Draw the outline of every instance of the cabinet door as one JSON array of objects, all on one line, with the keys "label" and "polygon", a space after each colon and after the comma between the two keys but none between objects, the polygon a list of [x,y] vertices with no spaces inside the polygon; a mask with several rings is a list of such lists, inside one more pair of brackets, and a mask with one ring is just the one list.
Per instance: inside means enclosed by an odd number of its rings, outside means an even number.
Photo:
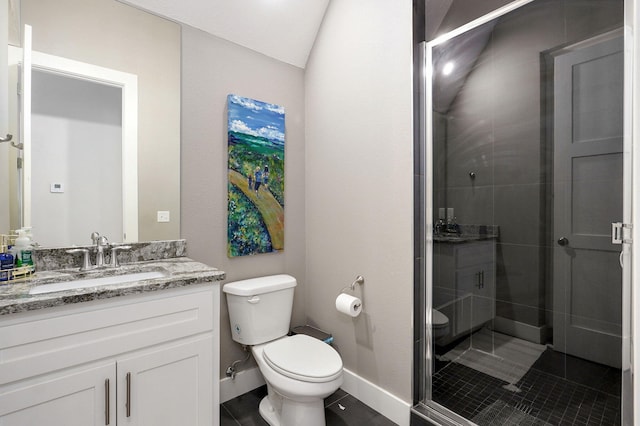
[{"label": "cabinet door", "polygon": [[495,294],[494,296],[495,282],[495,268],[492,262],[487,264],[464,268],[456,271],[456,282],[458,290],[463,294],[468,294],[471,298],[471,308],[469,316],[469,327],[465,331],[475,328],[494,318]]},{"label": "cabinet door", "polygon": [[115,401],[115,363],[111,362],[88,368],[78,369],[58,374],[47,375],[37,380],[30,381],[22,386],[8,390],[0,389],[0,426],[7,426],[68,426],[115,425],[115,405],[111,402]]},{"label": "cabinet door", "polygon": [[474,320],[473,318],[474,327],[481,325],[490,320],[493,320],[495,316],[495,263],[488,263],[478,267],[480,274],[480,286],[475,288],[473,292],[473,300]]},{"label": "cabinet door", "polygon": [[153,350],[141,351],[129,357],[119,359],[117,364],[118,386],[118,426],[128,425],[145,426],[205,425],[209,426],[213,424],[212,394],[212,348],[213,344],[211,336],[193,339],[173,345],[166,345]]}]

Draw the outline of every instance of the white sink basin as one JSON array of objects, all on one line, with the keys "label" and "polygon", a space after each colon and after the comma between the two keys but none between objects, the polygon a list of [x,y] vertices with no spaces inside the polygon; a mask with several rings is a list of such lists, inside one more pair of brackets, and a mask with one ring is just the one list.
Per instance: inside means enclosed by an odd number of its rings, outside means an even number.
[{"label": "white sink basin", "polygon": [[145,280],[166,277],[165,273],[158,271],[153,271],[149,272],[143,272],[120,275],[109,276],[97,278],[75,280],[55,283],[45,284],[34,287],[29,292],[29,294],[41,294],[68,290],[95,287],[107,285],[119,284]]}]

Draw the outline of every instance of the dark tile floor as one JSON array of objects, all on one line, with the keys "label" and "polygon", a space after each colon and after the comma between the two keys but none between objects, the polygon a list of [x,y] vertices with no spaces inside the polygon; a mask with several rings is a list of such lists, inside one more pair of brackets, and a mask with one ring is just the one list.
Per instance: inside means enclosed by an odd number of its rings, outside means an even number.
[{"label": "dark tile floor", "polygon": [[505,388],[506,382],[454,362],[437,366],[438,371],[433,378],[433,400],[480,425],[524,424],[547,425],[596,425],[611,426],[620,424],[620,370],[576,358],[547,349],[516,385],[517,391]]},{"label": "dark tile floor", "polygon": [[[340,389],[325,399],[325,407],[326,425],[331,426],[357,426],[361,425],[374,426],[392,426],[396,424],[342,390]],[[260,401],[267,393],[266,385],[254,390],[222,404],[220,408],[220,426],[256,426],[269,426],[261,417],[258,411]]]}]

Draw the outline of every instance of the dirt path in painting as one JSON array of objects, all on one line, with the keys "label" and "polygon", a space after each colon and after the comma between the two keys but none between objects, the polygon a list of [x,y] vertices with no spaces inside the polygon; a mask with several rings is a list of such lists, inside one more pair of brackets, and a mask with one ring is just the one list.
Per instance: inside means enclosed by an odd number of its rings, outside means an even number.
[{"label": "dirt path in painting", "polygon": [[241,174],[233,170],[228,170],[229,181],[243,192],[252,202],[258,209],[264,221],[271,239],[272,245],[274,250],[282,250],[284,247],[284,209],[273,196],[271,192],[262,185],[259,189],[258,194],[252,189],[248,188],[247,178]]}]

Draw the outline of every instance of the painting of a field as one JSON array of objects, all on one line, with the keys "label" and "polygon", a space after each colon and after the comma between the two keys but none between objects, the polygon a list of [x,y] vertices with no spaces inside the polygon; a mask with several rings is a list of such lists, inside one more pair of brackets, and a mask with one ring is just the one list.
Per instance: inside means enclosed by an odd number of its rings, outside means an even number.
[{"label": "painting of a field", "polygon": [[234,95],[228,95],[228,256],[232,257],[280,251],[284,249],[284,188],[285,118],[284,107]]}]

